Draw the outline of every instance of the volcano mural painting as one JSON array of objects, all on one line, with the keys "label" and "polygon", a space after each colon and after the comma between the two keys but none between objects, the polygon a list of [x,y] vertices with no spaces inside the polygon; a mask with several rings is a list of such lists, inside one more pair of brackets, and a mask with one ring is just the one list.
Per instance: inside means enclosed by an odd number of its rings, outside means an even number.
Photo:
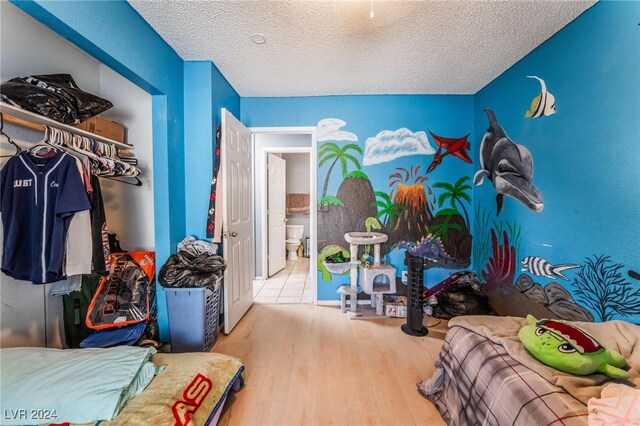
[{"label": "volcano mural painting", "polygon": [[[385,256],[396,250],[425,248],[429,243],[433,246],[430,253],[440,253],[439,259],[449,261],[441,267],[463,266],[469,264],[471,249],[468,211],[470,207],[469,176],[457,179],[455,183],[442,181],[434,185],[438,193],[429,185],[429,178],[426,174],[426,165],[431,164],[428,160],[418,164],[394,167],[386,182],[381,179],[382,163],[407,164],[409,159],[405,157],[419,158],[436,152],[430,145],[425,132],[413,132],[405,128],[381,131],[376,136],[367,139],[364,151],[353,133],[341,130],[347,123],[338,119],[322,120],[322,138],[318,154],[319,168],[325,168],[326,174],[320,177],[318,211],[318,269],[322,280],[330,282],[333,278],[323,264],[325,258],[339,251],[348,253],[349,247],[344,238],[344,234],[351,231],[368,231],[375,223],[375,227],[389,236],[388,242],[382,245],[382,255]],[[466,136],[458,150],[460,155],[440,149],[441,157],[448,155],[459,156],[470,148]],[[450,262],[462,258],[462,262]],[[363,251],[359,257],[368,255]],[[370,177],[374,177],[375,185]]]},{"label": "volcano mural painting", "polygon": [[[427,197],[424,184],[429,178],[419,175],[420,165],[408,170],[402,167],[396,168],[396,172],[389,176],[391,191],[390,196],[396,205],[400,206],[400,211],[395,220],[387,229],[389,237],[388,243],[393,246],[401,241],[416,242],[429,233],[429,226],[433,218],[432,210],[435,198],[430,202]],[[433,194],[429,187],[428,191]]]}]

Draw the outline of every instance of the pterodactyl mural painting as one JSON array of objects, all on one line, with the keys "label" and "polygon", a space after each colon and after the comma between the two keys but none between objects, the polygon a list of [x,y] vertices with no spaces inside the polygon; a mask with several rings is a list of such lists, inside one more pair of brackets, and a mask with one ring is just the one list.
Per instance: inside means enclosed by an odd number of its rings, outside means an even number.
[{"label": "pterodactyl mural painting", "polygon": [[485,109],[489,122],[489,126],[483,138],[480,148],[480,159],[481,169],[474,175],[474,185],[481,185],[485,177],[491,181],[497,193],[497,216],[501,212],[504,201],[504,194],[513,197],[535,212],[543,211],[544,204],[542,194],[532,183],[533,171],[533,161],[529,150],[522,145],[514,144],[509,138],[502,127],[498,124],[497,119],[492,110]]},{"label": "pterodactyl mural painting", "polygon": [[[468,163],[472,163],[472,160],[467,152],[471,148],[468,139],[469,134],[460,138],[447,138],[436,135],[433,132],[429,131],[433,139],[439,148],[435,154],[433,159],[426,172],[429,173],[435,169],[442,161],[445,156],[451,155],[455,156]],[[443,149],[446,151],[443,153]]]}]

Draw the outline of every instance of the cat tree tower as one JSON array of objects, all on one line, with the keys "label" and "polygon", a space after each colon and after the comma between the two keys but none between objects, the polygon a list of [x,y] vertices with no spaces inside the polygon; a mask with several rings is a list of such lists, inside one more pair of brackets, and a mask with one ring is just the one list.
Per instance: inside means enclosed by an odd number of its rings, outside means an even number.
[{"label": "cat tree tower", "polygon": [[[380,259],[381,250],[380,244],[386,242],[388,238],[386,234],[375,232],[350,232],[345,234],[345,239],[350,245],[350,285],[343,285],[337,291],[341,298],[341,306],[342,312],[346,312],[346,298],[349,297],[350,319],[358,316],[357,309],[358,275],[360,279],[360,286],[365,293],[371,295],[371,307],[375,309],[376,315],[383,316],[383,295],[396,292],[395,268],[389,265],[382,265]],[[358,248],[361,244],[367,246],[374,245],[374,261],[372,266],[366,267],[358,260]]]}]

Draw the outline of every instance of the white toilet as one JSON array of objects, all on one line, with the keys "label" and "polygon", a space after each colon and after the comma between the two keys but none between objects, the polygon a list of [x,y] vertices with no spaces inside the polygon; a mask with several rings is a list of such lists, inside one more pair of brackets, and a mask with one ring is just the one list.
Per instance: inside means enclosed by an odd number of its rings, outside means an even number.
[{"label": "white toilet", "polygon": [[304,225],[286,225],[286,248],[288,253],[287,260],[297,260],[297,251],[299,247],[304,234]]}]

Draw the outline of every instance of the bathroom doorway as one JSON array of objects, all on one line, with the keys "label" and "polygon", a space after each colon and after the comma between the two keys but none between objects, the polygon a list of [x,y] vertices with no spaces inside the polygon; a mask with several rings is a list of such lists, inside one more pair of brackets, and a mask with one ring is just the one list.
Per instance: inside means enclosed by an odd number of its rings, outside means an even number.
[{"label": "bathroom doorway", "polygon": [[293,129],[252,129],[254,141],[254,198],[256,270],[254,285],[254,302],[259,303],[316,303],[316,275],[314,266],[316,257],[316,219],[317,215],[316,186],[315,128]]}]

